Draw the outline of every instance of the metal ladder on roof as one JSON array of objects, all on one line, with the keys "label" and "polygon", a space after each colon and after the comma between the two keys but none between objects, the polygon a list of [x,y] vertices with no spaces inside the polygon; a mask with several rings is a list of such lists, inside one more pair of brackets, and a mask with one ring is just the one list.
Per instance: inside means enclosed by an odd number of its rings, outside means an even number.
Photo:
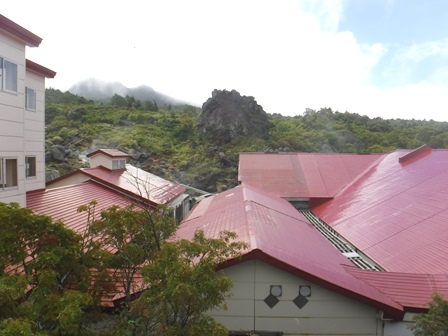
[{"label": "metal ladder on roof", "polygon": [[313,213],[309,210],[299,210],[305,217],[336,249],[356,265],[360,269],[368,270],[383,271],[383,269],[358,250],[350,243],[346,240],[338,233],[332,228]]}]

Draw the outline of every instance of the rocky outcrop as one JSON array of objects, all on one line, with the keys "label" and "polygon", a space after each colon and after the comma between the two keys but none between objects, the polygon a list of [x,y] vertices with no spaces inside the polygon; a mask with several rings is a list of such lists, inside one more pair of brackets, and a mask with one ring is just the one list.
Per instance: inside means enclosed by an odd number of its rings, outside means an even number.
[{"label": "rocky outcrop", "polygon": [[240,136],[253,136],[265,139],[269,137],[269,130],[271,126],[266,113],[260,105],[258,105],[254,98],[250,96],[242,96],[235,90],[230,91],[224,90],[214,90],[211,97],[202,105],[202,113],[198,116],[196,132],[202,136],[206,137],[216,144],[225,144]]}]

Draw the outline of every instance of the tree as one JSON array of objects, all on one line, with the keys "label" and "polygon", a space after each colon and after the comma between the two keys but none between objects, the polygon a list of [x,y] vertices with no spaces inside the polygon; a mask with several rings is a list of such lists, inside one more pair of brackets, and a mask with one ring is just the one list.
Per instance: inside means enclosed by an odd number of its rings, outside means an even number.
[{"label": "tree", "polygon": [[171,216],[167,216],[164,211],[164,207],[160,207],[156,209],[144,209],[132,205],[125,208],[113,206],[101,212],[101,218],[94,221],[93,225],[97,236],[106,246],[114,252],[108,258],[107,264],[111,269],[115,270],[113,277],[115,282],[119,283],[124,295],[124,308],[127,312],[127,306],[131,302],[133,293],[138,292],[142,289],[141,284],[135,279],[144,265],[152,261],[155,254],[160,248],[160,241],[169,236],[175,231],[176,227],[174,220]]},{"label": "tree", "polygon": [[235,241],[236,234],[223,231],[218,239],[206,238],[202,231],[197,231],[192,240],[183,240],[164,243],[154,261],[143,267],[142,272],[147,289],[132,305],[131,311],[137,318],[136,331],[138,335],[168,335],[177,336],[210,335],[227,335],[226,329],[207,315],[207,311],[213,308],[225,308],[225,301],[232,286],[232,281],[222,272],[217,276],[216,271],[217,266],[229,258],[235,258],[246,245]]},{"label": "tree", "polygon": [[218,239],[206,238],[202,232],[196,232],[193,239],[176,241],[173,235],[177,226],[173,216],[166,205],[155,208],[142,205],[123,208],[115,206],[103,211],[100,219],[94,221],[93,226],[99,237],[114,253],[109,260],[109,266],[115,270],[114,279],[123,292],[123,300],[115,326],[110,331],[110,335],[198,335],[202,334],[227,335],[225,328],[206,315],[206,311],[215,307],[222,307],[232,284],[231,280],[223,274],[216,274],[216,267],[228,258],[233,258],[239,255],[240,251],[246,245],[235,241],[237,235],[224,231]]},{"label": "tree", "polygon": [[85,236],[77,234],[66,228],[62,222],[52,220],[49,216],[35,215],[30,209],[21,208],[15,203],[8,204],[0,203],[0,334],[11,335],[18,333],[32,335],[37,334],[50,335],[54,334],[65,335],[85,335],[90,334],[89,324],[94,321],[96,313],[95,304],[98,300],[92,292],[90,270],[94,267],[100,271],[102,265],[98,264],[97,243]]},{"label": "tree", "polygon": [[432,300],[429,304],[429,312],[426,314],[420,314],[415,317],[415,324],[411,328],[416,336],[444,336],[448,335],[448,303],[440,294],[434,293]]}]

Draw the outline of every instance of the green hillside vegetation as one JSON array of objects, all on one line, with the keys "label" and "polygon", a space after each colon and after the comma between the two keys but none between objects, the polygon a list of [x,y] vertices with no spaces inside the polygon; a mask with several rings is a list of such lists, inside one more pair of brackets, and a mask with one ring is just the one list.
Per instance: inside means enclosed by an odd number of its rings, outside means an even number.
[{"label": "green hillside vegetation", "polygon": [[[240,152],[251,151],[366,153],[384,153],[399,149],[414,149],[426,143],[434,148],[448,148],[448,123],[435,121],[371,118],[354,113],[333,111],[330,107],[318,110],[306,109],[302,115],[287,117],[277,114],[267,115],[272,124],[269,139],[258,139],[241,136],[228,143],[217,146],[209,139],[200,136],[195,132],[196,120],[202,109],[188,105],[169,106],[165,109],[159,109],[153,101],[140,101],[128,96],[124,97],[116,95],[107,103],[100,103],[69,93],[47,88],[46,97],[46,130],[47,146],[58,144],[62,145],[72,152],[81,154],[90,148],[115,148],[128,153],[143,153],[144,160],[136,159],[131,154],[131,163],[166,178],[213,192],[227,189],[237,184],[238,156]],[[56,162],[47,162],[48,168],[57,169],[63,174],[82,166],[82,162],[75,157],[67,164],[61,165]]]}]

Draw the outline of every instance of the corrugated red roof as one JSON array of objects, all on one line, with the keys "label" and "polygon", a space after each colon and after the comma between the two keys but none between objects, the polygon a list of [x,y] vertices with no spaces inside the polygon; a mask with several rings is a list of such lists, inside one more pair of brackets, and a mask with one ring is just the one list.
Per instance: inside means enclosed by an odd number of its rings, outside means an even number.
[{"label": "corrugated red roof", "polygon": [[27,193],[27,207],[38,214],[44,214],[51,217],[56,220],[60,220],[69,228],[78,233],[84,233],[87,222],[87,212],[76,212],[79,206],[87,204],[91,201],[97,200],[96,211],[98,218],[100,212],[114,205],[125,207],[133,204],[129,198],[92,181],[87,181],[80,184],[51,189],[31,191]]},{"label": "corrugated red roof", "polygon": [[123,190],[144,198],[147,199],[156,204],[166,204],[173,200],[180,195],[185,192],[186,188],[182,186],[164,179],[160,177],[128,164],[126,166],[126,170],[112,170],[102,167],[80,169],[81,172],[96,180],[103,182],[112,187],[116,187]]},{"label": "corrugated red roof", "polygon": [[277,196],[287,198],[332,198],[384,155],[378,154],[365,155],[361,154],[324,154],[302,153],[279,153],[275,154],[255,153],[241,153],[239,159],[239,181],[258,187],[265,191]]},{"label": "corrugated red roof", "polygon": [[[80,234],[84,234],[87,227],[88,220],[88,216],[87,212],[77,212],[79,206],[87,204],[93,200],[97,201],[94,216],[100,218],[100,212],[115,205],[125,207],[133,204],[129,197],[116,192],[93,181],[89,180],[79,184],[52,189],[31,191],[27,193],[27,207],[37,214],[43,214],[51,217],[55,220],[60,220],[70,229]],[[116,307],[124,296],[124,290],[122,284],[119,280],[115,285],[115,288],[103,294],[101,301],[101,307]],[[135,293],[139,291],[143,288],[142,277],[140,274],[135,274],[132,292]],[[119,279],[120,277],[119,270],[110,269],[109,272]]]},{"label": "corrugated red roof", "polygon": [[433,294],[436,292],[448,299],[448,279],[446,274],[418,274],[387,272],[380,272],[364,270],[354,267],[346,267],[346,270],[359,279],[368,283],[381,291],[391,298],[405,307],[419,309],[429,309],[429,303],[432,299]]},{"label": "corrugated red roof", "polygon": [[[386,155],[369,170],[335,198],[312,209],[314,213],[388,271],[410,273],[447,274],[448,268],[448,150],[426,150],[413,153],[409,151],[399,151]],[[408,159],[399,162],[403,156]]]},{"label": "corrugated red roof", "polygon": [[248,248],[243,254],[243,259],[234,262],[240,262],[253,255],[276,266],[303,278],[367,303],[378,306],[383,310],[398,314],[402,308],[401,306],[376,289],[346,272],[342,265],[351,262],[341,254],[288,202],[280,198],[268,194],[255,187],[244,184],[204,200],[195,207],[181,224],[177,232],[177,237],[181,239],[191,239],[196,230],[203,230],[207,237],[218,237],[219,233],[225,230],[235,232],[238,236],[238,240],[248,243]]}]

